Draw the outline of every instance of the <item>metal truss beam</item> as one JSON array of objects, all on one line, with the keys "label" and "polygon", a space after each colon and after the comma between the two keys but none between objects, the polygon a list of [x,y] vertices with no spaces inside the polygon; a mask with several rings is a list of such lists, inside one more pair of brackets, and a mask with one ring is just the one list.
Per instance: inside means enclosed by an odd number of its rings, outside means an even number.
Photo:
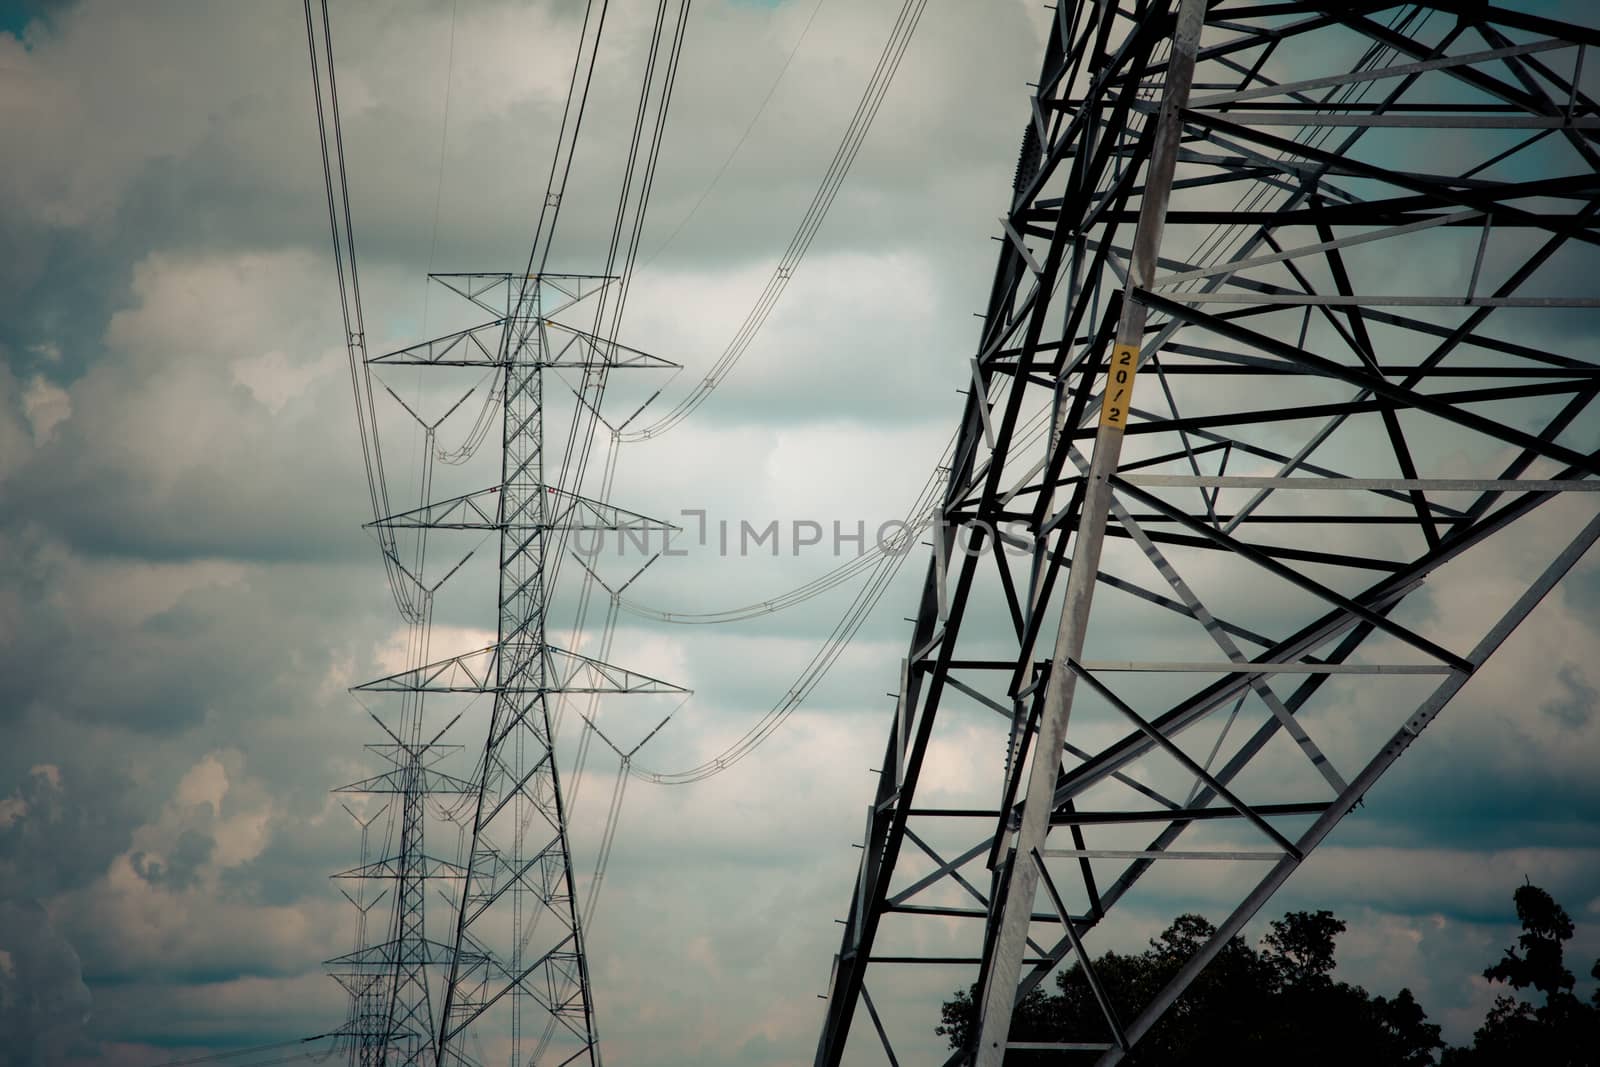
[{"label": "metal truss beam", "polygon": [[534,366],[555,369],[675,369],[678,364],[548,318],[506,317],[486,322],[369,359],[371,365],[394,366],[506,367],[513,357],[505,355],[505,337],[520,330],[537,334],[542,355]]},{"label": "metal truss beam", "polygon": [[[366,527],[405,529],[500,530],[523,521],[523,513],[503,514],[499,503],[500,485],[425,505],[368,523]],[[681,528],[673,524],[551,486],[540,486],[546,497],[547,519],[541,529],[572,532],[615,531],[642,535],[678,532]],[[532,505],[525,499],[519,505],[524,511]]]},{"label": "metal truss beam", "polygon": [[673,684],[550,645],[518,651],[510,668],[502,670],[503,646],[496,644],[355,686],[353,692],[499,693],[511,688],[525,688],[534,677],[545,681],[536,691],[548,694],[682,694],[685,690]]}]

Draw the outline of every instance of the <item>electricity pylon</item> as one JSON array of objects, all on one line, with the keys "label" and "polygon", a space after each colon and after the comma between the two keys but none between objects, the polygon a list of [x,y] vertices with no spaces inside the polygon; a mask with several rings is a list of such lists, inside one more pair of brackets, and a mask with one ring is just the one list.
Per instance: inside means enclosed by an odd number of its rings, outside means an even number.
[{"label": "electricity pylon", "polygon": [[[334,877],[357,882],[357,893],[344,892],[359,913],[357,946],[354,952],[328,961],[351,1000],[344,1034],[348,1062],[354,1067],[425,1065],[437,1062],[430,971],[448,963],[452,947],[426,936],[427,887],[431,881],[459,881],[463,873],[459,856],[452,862],[425,852],[428,799],[451,795],[459,799],[476,791],[473,783],[442,771],[439,765],[462,749],[441,740],[455,718],[428,737],[424,732],[424,692],[403,691],[388,720],[369,707],[369,714],[385,734],[384,742],[366,747],[389,766],[381,773],[345,786],[335,792],[389,798],[379,813],[390,815],[384,856],[369,862],[369,829],[376,816],[362,825],[361,865]],[[411,584],[408,596],[397,599],[410,605],[407,661],[416,666],[427,661],[435,592],[459,565],[432,586],[426,584],[427,527],[415,529],[410,566],[398,560],[398,540],[382,538],[393,572]],[[438,426],[466,400],[459,401],[430,424],[395,394],[395,399],[424,430],[419,498],[426,505],[431,495]],[[368,941],[367,915],[387,895],[390,899],[390,919],[383,940]],[[369,899],[368,885],[383,887]],[[397,818],[399,839],[393,838]]]},{"label": "electricity pylon", "polygon": [[[941,999],[971,990],[948,1064],[998,1065],[1014,1049],[1116,1064],[1405,751],[1600,535],[1594,502],[1600,362],[1570,339],[1595,327],[1600,109],[1581,85],[1598,29],[1479,3],[1062,2],[1055,11],[1025,133],[960,430],[832,979],[815,1061],[820,1065],[925,1062]],[[1122,988],[1093,969],[1121,914],[1201,897],[1222,910],[1216,931],[1158,992]],[[1065,1040],[1012,1027],[1017,1001],[1061,974],[1100,1009],[1101,1026]]]},{"label": "electricity pylon", "polygon": [[[380,906],[389,893],[381,878],[356,878],[356,890],[340,889],[357,914],[353,953],[328,961],[332,976],[345,990],[350,1002],[341,1035],[350,1067],[366,1067],[373,1062],[384,1044],[390,1007],[383,993],[393,985],[394,964],[380,952],[378,960],[362,959],[369,951],[368,928],[370,913]],[[389,811],[387,803],[369,818],[363,819],[353,810],[345,808],[360,827],[360,857],[357,872],[370,871],[370,826]],[[368,891],[374,883],[378,887],[375,894],[369,898]]]},{"label": "electricity pylon", "polygon": [[[429,970],[449,962],[449,946],[426,936],[426,895],[429,881],[460,879],[460,864],[427,854],[424,845],[427,801],[433,797],[474,793],[474,784],[440,770],[436,764],[461,749],[459,745],[441,745],[438,734],[425,742],[420,736],[421,710],[404,717],[411,726],[409,739],[378,719],[391,741],[367,747],[391,766],[386,771],[336,790],[341,793],[386,796],[397,806],[399,836],[391,851],[375,860],[368,860],[367,835],[372,821],[362,824],[363,842],[361,864],[334,877],[384,887],[368,899],[364,890],[345,894],[360,914],[357,949],[328,962],[352,1000],[345,1031],[349,1061],[359,1067],[380,1064],[429,1064],[435,1062]],[[366,918],[387,897],[391,903],[384,938],[369,942]]]},{"label": "electricity pylon", "polygon": [[[677,686],[554,646],[545,637],[551,566],[571,531],[666,535],[673,527],[545,482],[543,377],[547,370],[574,370],[600,386],[611,370],[673,365],[564,323],[557,317],[601,292],[613,279],[591,275],[444,274],[431,276],[493,317],[477,325],[369,360],[371,367],[471,368],[492,373],[500,416],[501,476],[496,486],[440,500],[428,500],[436,423],[425,424],[424,501],[417,507],[371,524],[388,535],[407,530],[422,544],[429,530],[476,530],[497,539],[497,639],[490,646],[413,667],[354,688],[361,696],[396,695],[409,737],[390,730],[392,770],[351,788],[401,795],[400,844],[395,855],[352,873],[396,879],[391,938],[333,962],[363,975],[383,974],[388,1008],[374,1012],[372,983],[345,983],[364,999],[356,1047],[373,1046],[358,1062],[468,1064],[468,1040],[516,1063],[599,1063],[594,1007],[575,888],[551,703],[567,695],[682,693]],[[460,715],[423,741],[422,701],[427,694],[469,694],[493,701],[480,756],[469,781],[436,770],[441,739]],[[443,792],[463,796],[464,848],[458,862],[432,858],[422,851],[425,797]],[[426,936],[424,883],[442,878],[451,907],[440,939]],[[433,594],[462,564],[432,586],[396,558],[390,562],[417,585],[424,632],[431,616]],[[600,389],[584,388],[579,402],[596,405]]]}]

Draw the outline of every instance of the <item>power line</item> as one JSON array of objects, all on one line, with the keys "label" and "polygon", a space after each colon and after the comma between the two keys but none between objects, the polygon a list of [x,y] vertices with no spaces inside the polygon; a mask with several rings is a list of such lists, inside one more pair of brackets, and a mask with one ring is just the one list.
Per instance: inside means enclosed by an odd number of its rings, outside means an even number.
[{"label": "power line", "polygon": [[760,330],[808,250],[841,187],[881,105],[925,7],[927,0],[905,0],[861,99],[817,191],[790,242],[758,298],[729,343],[702,380],[668,412],[642,428],[619,434],[622,441],[635,442],[659,436],[682,422],[708,398],[732,370]]},{"label": "power line", "polygon": [[[593,333],[603,343],[614,342],[619,334],[651,196],[691,8],[691,0],[681,0],[666,53],[666,64],[659,88],[641,175],[608,331],[601,333],[609,290],[602,288],[595,311]],[[594,442],[592,434],[610,369],[602,358],[585,370],[556,486],[569,488],[574,495],[581,488]],[[660,0],[639,100],[631,142],[604,272],[610,276],[616,267],[648,113],[669,0]],[[625,756],[602,829],[600,850],[581,915],[587,920],[595,908],[620,819],[627,764]],[[581,781],[591,735],[597,731],[592,718],[596,697],[591,697],[591,715],[585,717],[572,784],[574,800]],[[555,531],[555,552],[548,559],[550,589],[555,587],[568,530]],[[582,627],[592,589],[592,575],[585,574],[581,587],[578,629]],[[609,451],[603,476],[605,496],[609,496],[615,457],[614,448]],[[615,620],[614,604],[602,640],[603,656],[608,653]],[[558,700],[552,734],[557,733],[567,702]]]},{"label": "power line", "polygon": [[[631,773],[653,784],[673,785],[698,783],[727,770],[775,733],[826,676],[881,599],[909,553],[899,547],[877,546],[873,551],[787,593],[756,604],[715,612],[689,613],[667,612],[613,598],[622,608],[633,614],[672,623],[702,625],[744,620],[795,606],[860,575],[863,560],[872,560],[869,577],[813,657],[786,692],[744,735],[717,755],[684,771],[664,772],[630,768]],[[906,536],[913,536],[927,526],[955,448],[956,438],[952,436],[902,523]],[[1052,407],[1046,405],[1018,428],[1018,448],[1028,448],[1049,432]],[[606,642],[615,623],[614,612],[606,621]]]},{"label": "power line", "polygon": [[[628,434],[614,431],[607,458],[601,498],[606,500],[614,474],[617,445],[622,441],[641,440],[664,431],[687,417],[715,388],[755,336],[814,237],[863,142],[924,9],[926,0],[906,0],[850,123],[818,191],[766,289],[731,344],[699,387],[672,411],[643,430]],[[742,758],[769,736],[826,674],[880,598],[904,558],[891,557],[886,561],[880,558],[869,581],[806,670],[778,704],[730,750],[702,767],[671,773],[632,771],[638,776],[659,784],[679,784],[706,779]],[[594,577],[586,572],[574,632],[582,629]],[[615,611],[607,616],[605,641],[615,623]],[[928,507],[918,506],[912,515],[924,514]],[[828,588],[847,580],[837,576]]]},{"label": "power line", "polygon": [[[630,225],[628,209],[644,134],[669,1],[660,0],[604,273],[617,276],[617,297],[611,308],[610,329],[602,332],[610,289],[601,289],[595,310],[593,334],[614,343],[618,336],[654,182],[692,0],[681,0],[667,54],[644,163]],[[569,427],[568,440],[555,486],[576,493],[582,484],[592,446],[594,424],[610,370],[601,359],[585,370],[579,393],[580,406]],[[552,586],[558,577],[565,531],[557,533],[557,550],[552,559]],[[619,271],[617,263],[624,231],[629,235]]]},{"label": "power line", "polygon": [[[457,18],[460,0],[453,0],[451,14],[443,98],[443,108],[439,147],[439,156],[428,259],[428,271],[432,271],[437,248],[447,150]],[[426,332],[429,289],[425,280],[423,290],[423,327]]]},{"label": "power line", "polygon": [[[600,0],[599,13],[595,18],[595,0],[587,0],[576,52],[544,195],[527,262],[512,308],[519,313],[527,298],[529,281],[535,277],[534,260],[539,257],[539,273],[543,272],[557,226],[586,109],[608,8],[608,0]],[[438,458],[449,465],[460,465],[476,454],[494,423],[494,412],[503,395],[501,384],[498,380],[486,396],[472,427],[459,447],[449,450],[439,449]],[[530,333],[517,334],[515,322],[506,324],[504,345],[520,347],[526,343]],[[579,75],[586,53],[588,64],[579,94]],[[594,25],[593,40],[589,36],[591,21]],[[572,109],[575,98],[577,102],[576,112]]]},{"label": "power line", "polygon": [[[332,114],[334,153],[330,149],[311,0],[303,0],[324,183],[347,352],[369,496],[375,521],[391,513],[373,402],[350,207],[327,4],[322,0],[321,11],[329,93],[328,108]],[[394,532],[380,527],[376,530],[391,592],[401,616],[414,620],[417,610],[408,587],[401,579]],[[337,160],[337,195],[335,188],[335,172],[329,155]]]},{"label": "power line", "polygon": [[[194,1067],[290,1048],[340,1036],[337,1030],[314,1035],[239,1049],[230,1050],[163,1062],[152,1067]],[[307,1050],[287,1059],[274,1059],[263,1063],[282,1063],[304,1058],[315,1054]],[[249,1067],[260,1067],[260,1064],[253,1064]]]},{"label": "power line", "polygon": [[[593,335],[614,343],[619,332],[653,184],[691,1],[684,0],[679,9],[672,40],[668,47],[669,59],[661,88],[644,173],[633,214],[631,236],[621,271],[618,298],[614,306],[609,332],[601,333],[608,293],[602,288],[594,318]],[[666,0],[659,2],[621,188],[604,273],[609,276],[614,270],[625,223],[649,106],[668,4]],[[576,393],[580,404],[570,427],[557,487],[568,487],[572,456],[579,455],[576,473],[570,475],[570,491],[575,494],[581,489],[593,443],[593,430],[609,371],[603,361],[591,371],[587,369]],[[574,629],[574,646],[585,622],[594,579],[587,573],[581,585]],[[615,472],[616,443],[614,434],[604,464],[598,499],[608,501]],[[558,533],[555,551],[551,557],[553,585],[559,574],[565,531]],[[558,706],[556,719],[558,726],[566,705],[564,699]],[[580,423],[584,424],[582,449],[577,446]]]},{"label": "power line", "polygon": [[[824,678],[843,653],[886,591],[910,554],[908,544],[884,552],[876,559],[869,576],[821,646],[781,698],[737,740],[715,756],[685,770],[667,772],[629,767],[630,772],[643,780],[659,785],[683,785],[703,781],[723,772],[747,756],[778,730]],[[939,496],[941,485],[940,470],[928,479],[908,513],[904,536],[909,540],[925,522]]]},{"label": "power line", "polygon": [[671,232],[640,266],[641,270],[653,263],[673,242],[693,218],[719,183],[755,128],[783,80],[812,26],[825,0],[817,0],[805,23],[763,98],[739,137],[708,184],[688,211]]}]

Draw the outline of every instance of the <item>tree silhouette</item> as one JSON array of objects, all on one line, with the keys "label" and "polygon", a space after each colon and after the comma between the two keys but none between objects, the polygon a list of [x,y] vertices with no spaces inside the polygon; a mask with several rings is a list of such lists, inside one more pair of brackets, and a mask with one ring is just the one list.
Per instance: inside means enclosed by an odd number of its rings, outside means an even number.
[{"label": "tree silhouette", "polygon": [[[1443,1060],[1444,1067],[1496,1067],[1536,1063],[1542,1067],[1592,1067],[1600,1063],[1600,989],[1586,1003],[1574,993],[1575,979],[1564,963],[1564,943],[1574,935],[1574,925],[1564,909],[1545,890],[1528,883],[1514,892],[1515,910],[1524,930],[1513,947],[1507,948],[1501,961],[1482,972],[1489,981],[1504,984],[1517,991],[1532,990],[1545,995],[1543,1004],[1535,1005],[1507,992],[1499,995],[1470,1047],[1447,1050]],[[1596,961],[1589,974],[1600,980],[1600,960]]]},{"label": "tree silhouette", "polygon": [[[1291,912],[1273,923],[1258,949],[1234,937],[1124,1061],[1142,1067],[1197,1063],[1219,1056],[1241,1066],[1290,1063],[1315,1067],[1360,1063],[1365,1067],[1422,1067],[1433,1064],[1433,1050],[1442,1047],[1439,1032],[1407,989],[1392,999],[1372,996],[1360,987],[1333,980],[1336,937],[1346,926],[1329,911]],[[1216,930],[1201,916],[1186,914],[1179,917],[1138,955],[1106,953],[1092,965],[1114,1008],[1130,1009],[1148,1002]],[[1055,995],[1037,988],[1020,1002],[1013,1017],[1012,1041],[1106,1042],[1111,1032],[1079,962],[1058,975]],[[941,1033],[953,1049],[971,1047],[977,1036],[973,990],[959,992],[943,1006]],[[1006,1058],[1007,1067],[1090,1062],[1097,1053],[1014,1049]]]},{"label": "tree silhouette", "polygon": [[[1564,963],[1564,945],[1575,933],[1571,918],[1549,893],[1530,883],[1517,888],[1512,898],[1523,932],[1483,977],[1509,988],[1497,998],[1469,1047],[1447,1048],[1408,988],[1389,999],[1333,978],[1336,938],[1347,926],[1329,911],[1291,912],[1274,922],[1256,949],[1235,936],[1124,1061],[1142,1067],[1225,1061],[1245,1067],[1290,1063],[1303,1067],[1355,1064],[1359,1067],[1431,1067],[1441,1049],[1440,1067],[1600,1067],[1600,988],[1585,1001],[1575,993],[1576,979]],[[1114,1008],[1126,1011],[1147,1004],[1216,930],[1203,917],[1185,913],[1135,955],[1107,952],[1092,965]],[[1013,1041],[1105,1043],[1112,1033],[1079,962],[1057,975],[1055,994],[1036,987],[1017,1005],[1010,1037]],[[943,1007],[938,1031],[953,1049],[971,1048],[977,1039],[975,989],[957,992]],[[1091,1062],[1097,1051],[1015,1050],[1006,1055],[1007,1067]],[[1522,999],[1523,990],[1544,997],[1541,1004]],[[1600,981],[1600,959],[1588,973]]]}]

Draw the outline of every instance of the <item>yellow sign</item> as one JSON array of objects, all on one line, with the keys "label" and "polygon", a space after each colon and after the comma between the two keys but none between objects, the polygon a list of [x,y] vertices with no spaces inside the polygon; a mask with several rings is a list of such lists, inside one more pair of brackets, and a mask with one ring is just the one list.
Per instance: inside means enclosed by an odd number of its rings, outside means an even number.
[{"label": "yellow sign", "polygon": [[1118,344],[1114,348],[1103,397],[1100,425],[1123,429],[1126,424],[1137,368],[1140,350],[1138,346]]}]

